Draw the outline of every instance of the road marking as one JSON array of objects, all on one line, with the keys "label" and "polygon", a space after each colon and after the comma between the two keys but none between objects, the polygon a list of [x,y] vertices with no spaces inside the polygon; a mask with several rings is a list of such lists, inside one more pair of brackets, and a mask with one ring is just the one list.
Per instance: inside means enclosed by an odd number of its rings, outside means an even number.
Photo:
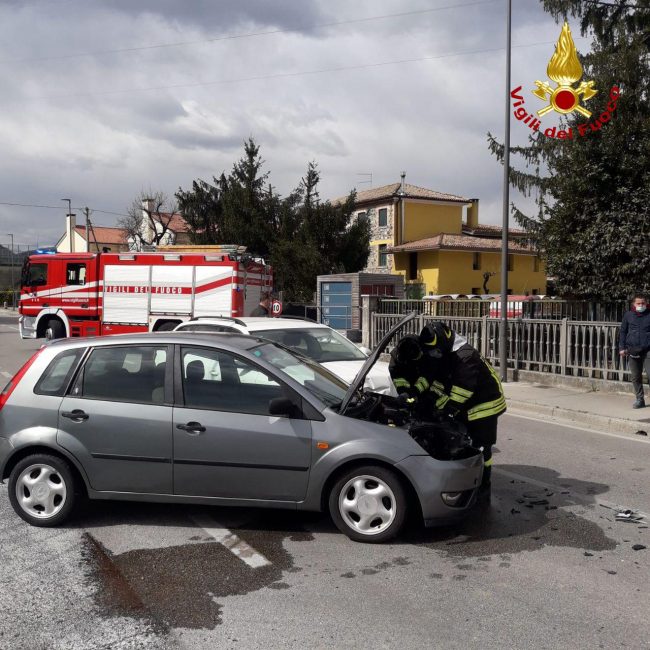
[{"label": "road marking", "polygon": [[[537,417],[533,417],[510,412],[507,412],[506,416],[530,420],[538,423],[543,422],[551,422],[558,426],[601,435],[631,441],[647,444],[650,444],[650,439],[632,434],[625,435],[602,431],[595,429],[589,429],[570,424],[566,424],[564,420],[550,417],[545,419]],[[639,422],[639,429],[648,424],[644,422]]]},{"label": "road marking", "polygon": [[226,528],[221,526],[213,519],[205,515],[198,514],[194,514],[189,516],[197,524],[209,535],[229,550],[236,556],[252,568],[258,568],[272,564],[269,560],[243,540]]},{"label": "road marking", "polygon": [[[523,475],[496,467],[493,467],[493,471],[505,477],[512,479],[519,480],[538,487],[544,488],[555,491],[559,491],[563,489],[568,489],[556,484],[548,483]],[[586,505],[592,505],[595,503],[603,506],[616,512],[628,509],[613,502],[595,497],[591,498],[578,494],[572,492],[570,496],[575,500],[581,502]],[[636,514],[640,515],[650,522],[650,516],[646,513],[632,508]]]},{"label": "road marking", "polygon": [[1,375],[9,379],[12,379],[13,377],[14,376],[5,371],[0,371],[0,375]]}]

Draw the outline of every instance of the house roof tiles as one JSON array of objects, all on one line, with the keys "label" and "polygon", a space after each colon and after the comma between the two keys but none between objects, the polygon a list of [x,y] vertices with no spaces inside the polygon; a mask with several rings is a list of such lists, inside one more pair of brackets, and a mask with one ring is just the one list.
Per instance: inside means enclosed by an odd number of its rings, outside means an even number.
[{"label": "house roof tiles", "polygon": [[[127,244],[127,235],[124,229],[115,227],[95,226],[93,225],[90,231],[90,237],[92,241],[96,241],[101,244]],[[75,231],[84,239],[86,239],[86,231],[85,226],[81,225],[75,226]]]},{"label": "house roof tiles", "polygon": [[[455,202],[462,203],[468,203],[472,200],[463,197],[447,193],[439,192],[407,183],[405,185],[405,198]],[[399,196],[401,184],[398,182],[387,185],[358,192],[356,196],[356,205],[377,202],[383,200],[391,199]],[[343,204],[346,200],[348,196],[336,198],[333,202],[335,204]]]},{"label": "house roof tiles", "polygon": [[[431,250],[460,250],[476,252],[496,252],[501,250],[501,240],[493,237],[484,237],[462,234],[463,235],[442,233],[433,237],[410,242],[389,248],[387,252],[411,252]],[[536,251],[530,246],[518,241],[509,241],[509,253],[535,255]]]}]

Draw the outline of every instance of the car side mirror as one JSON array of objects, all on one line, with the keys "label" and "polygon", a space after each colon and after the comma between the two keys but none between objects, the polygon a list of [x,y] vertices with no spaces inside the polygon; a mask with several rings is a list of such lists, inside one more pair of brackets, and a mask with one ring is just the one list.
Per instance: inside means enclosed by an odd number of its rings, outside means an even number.
[{"label": "car side mirror", "polygon": [[293,402],[293,401],[286,397],[279,397],[270,400],[269,405],[269,413],[270,415],[294,418],[301,417],[302,414],[300,410]]}]

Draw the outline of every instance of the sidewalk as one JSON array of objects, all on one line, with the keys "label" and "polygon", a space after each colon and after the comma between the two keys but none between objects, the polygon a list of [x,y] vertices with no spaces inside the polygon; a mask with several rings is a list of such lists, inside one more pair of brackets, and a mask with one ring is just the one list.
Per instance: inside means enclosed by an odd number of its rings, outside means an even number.
[{"label": "sidewalk", "polygon": [[[520,382],[508,382],[503,384],[508,404],[508,411],[515,414],[568,421],[576,425],[591,427],[607,432],[634,434],[641,429],[650,434],[650,406],[642,409],[632,409],[634,398],[631,387],[629,394],[609,393]],[[646,403],[650,404],[649,396]]]}]

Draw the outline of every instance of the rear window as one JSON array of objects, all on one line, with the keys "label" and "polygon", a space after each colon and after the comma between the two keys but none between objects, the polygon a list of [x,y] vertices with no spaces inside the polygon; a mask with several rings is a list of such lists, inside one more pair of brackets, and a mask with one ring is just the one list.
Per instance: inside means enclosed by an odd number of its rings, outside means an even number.
[{"label": "rear window", "polygon": [[115,347],[111,346],[95,348],[90,355],[72,390],[72,396],[92,399],[150,404],[162,404],[164,400],[164,386],[168,351],[167,346],[141,346]]},{"label": "rear window", "polygon": [[66,389],[73,375],[79,361],[85,350],[84,348],[80,348],[63,352],[56,356],[46,369],[35,386],[34,390],[35,394],[58,396],[64,395]]}]

